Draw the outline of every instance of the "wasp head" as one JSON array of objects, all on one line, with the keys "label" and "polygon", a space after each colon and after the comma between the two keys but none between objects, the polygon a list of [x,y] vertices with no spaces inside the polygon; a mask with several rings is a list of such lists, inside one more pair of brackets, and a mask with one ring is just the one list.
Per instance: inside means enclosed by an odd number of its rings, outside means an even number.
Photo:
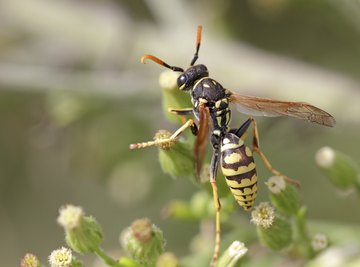
[{"label": "wasp head", "polygon": [[192,66],[187,69],[178,77],[177,82],[179,89],[183,91],[189,91],[194,85],[198,80],[204,77],[208,77],[209,73],[206,66],[202,64]]}]

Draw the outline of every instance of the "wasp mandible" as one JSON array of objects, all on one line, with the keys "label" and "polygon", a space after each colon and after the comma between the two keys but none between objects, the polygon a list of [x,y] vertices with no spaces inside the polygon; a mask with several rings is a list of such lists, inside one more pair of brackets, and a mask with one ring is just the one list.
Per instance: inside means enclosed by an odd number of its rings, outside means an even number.
[{"label": "wasp mandible", "polygon": [[[210,182],[212,186],[216,215],[216,242],[212,261],[210,265],[213,266],[218,257],[220,246],[220,203],[217,191],[216,175],[219,164],[230,189],[238,203],[246,210],[250,210],[254,202],[257,192],[257,180],[256,167],[253,157],[253,153],[257,153],[268,169],[275,175],[284,177],[288,183],[298,184],[298,182],[287,177],[272,167],[268,159],[260,149],[258,131],[255,120],[251,117],[244,122],[238,129],[230,129],[229,125],[231,117],[230,103],[235,104],[239,112],[252,116],[288,116],[327,126],[335,126],[335,120],[330,114],[314,106],[304,102],[296,102],[282,101],[243,95],[227,90],[218,82],[210,77],[207,67],[203,64],[195,64],[198,58],[201,41],[202,26],[197,26],[196,49],[188,68],[184,70],[183,68],[169,65],[160,59],[152,55],[144,55],[141,59],[142,64],[147,60],[151,60],[160,65],[176,72],[180,72],[177,82],[179,89],[190,94],[193,106],[185,109],[168,109],[173,113],[181,116],[193,114],[199,123],[197,125],[193,119],[188,120],[167,139],[139,143],[130,145],[131,150],[174,141],[188,128],[197,136],[194,147],[196,174],[200,174],[206,151],[210,120],[212,129],[210,139],[213,148],[213,152],[210,167]],[[253,128],[253,139],[252,150],[243,143],[244,135],[251,124]]]}]

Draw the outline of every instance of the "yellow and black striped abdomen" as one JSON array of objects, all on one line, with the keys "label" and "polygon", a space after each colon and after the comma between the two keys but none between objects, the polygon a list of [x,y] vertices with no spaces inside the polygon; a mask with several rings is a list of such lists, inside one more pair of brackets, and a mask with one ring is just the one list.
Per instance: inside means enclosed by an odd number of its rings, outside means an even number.
[{"label": "yellow and black striped abdomen", "polygon": [[254,162],[251,150],[247,147],[241,139],[234,134],[228,132],[221,141],[221,157],[220,162],[222,171],[226,179],[226,181],[232,193],[239,204],[241,206],[246,210],[251,210],[257,194],[257,176],[255,162]]}]

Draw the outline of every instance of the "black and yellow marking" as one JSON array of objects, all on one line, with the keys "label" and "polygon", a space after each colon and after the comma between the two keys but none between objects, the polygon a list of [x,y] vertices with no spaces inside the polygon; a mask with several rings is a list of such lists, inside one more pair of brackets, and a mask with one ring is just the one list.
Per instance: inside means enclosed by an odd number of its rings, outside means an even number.
[{"label": "black and yellow marking", "polygon": [[257,193],[257,179],[256,166],[250,149],[244,144],[243,140],[234,134],[230,133],[226,133],[221,143],[221,166],[222,172],[226,179],[227,184],[229,187],[237,202],[246,210],[250,210],[254,203]]}]

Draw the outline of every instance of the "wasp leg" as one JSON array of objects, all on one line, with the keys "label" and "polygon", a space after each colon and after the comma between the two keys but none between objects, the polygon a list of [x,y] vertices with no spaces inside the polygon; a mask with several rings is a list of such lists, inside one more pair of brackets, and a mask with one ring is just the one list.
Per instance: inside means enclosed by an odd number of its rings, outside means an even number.
[{"label": "wasp leg", "polygon": [[283,177],[286,181],[287,182],[296,186],[296,187],[300,187],[300,183],[296,180],[290,178],[284,175],[274,168],[273,168],[271,164],[263,152],[261,151],[259,143],[259,137],[258,130],[256,122],[253,118],[250,118],[251,121],[253,125],[253,152],[259,153],[258,154],[269,171],[274,174],[274,175]]},{"label": "wasp leg", "polygon": [[170,108],[169,107],[168,112],[178,115],[182,116],[191,115],[193,114],[193,108],[186,108],[180,109]]},{"label": "wasp leg", "polygon": [[195,128],[197,132],[197,127],[195,123],[192,119],[190,119],[184,124],[168,138],[161,139],[157,140],[139,143],[134,144],[130,144],[130,149],[138,149],[147,147],[155,145],[157,146],[165,143],[169,143],[176,142],[177,138],[188,128],[190,127],[192,130],[192,132]]},{"label": "wasp leg", "polygon": [[243,139],[244,136],[248,128],[251,124],[252,123],[252,119],[250,117],[248,120],[243,123],[240,127],[241,128],[235,129],[231,129],[229,132],[234,134],[238,136],[239,138]]},{"label": "wasp leg", "polygon": [[[189,115],[193,115],[193,109],[191,108],[177,109],[173,108],[169,108],[168,111],[169,112],[173,114],[181,116],[183,122],[184,124],[186,120],[185,116]],[[192,131],[193,135],[197,136],[198,129],[196,124],[192,125],[194,126],[190,126]]]},{"label": "wasp leg", "polygon": [[215,246],[214,250],[213,257],[210,264],[211,267],[215,266],[215,263],[218,258],[219,254],[221,240],[220,237],[220,212],[221,206],[218,194],[218,191],[216,181],[216,175],[218,167],[219,158],[219,154],[218,150],[214,150],[212,157],[210,168],[210,181],[212,188],[213,194],[213,198],[216,211],[216,221],[215,228],[216,232],[215,241]]}]

